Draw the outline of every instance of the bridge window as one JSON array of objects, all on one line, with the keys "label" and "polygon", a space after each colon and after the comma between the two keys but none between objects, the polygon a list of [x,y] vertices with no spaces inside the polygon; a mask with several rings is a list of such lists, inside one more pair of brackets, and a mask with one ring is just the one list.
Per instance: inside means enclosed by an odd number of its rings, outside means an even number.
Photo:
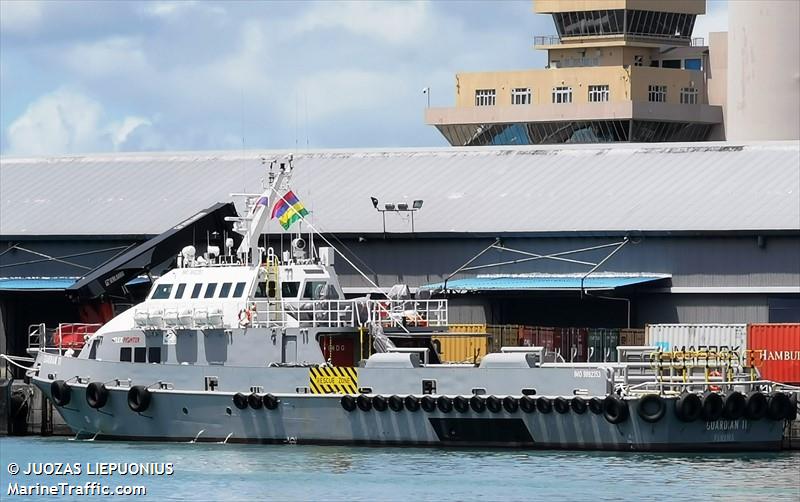
[{"label": "bridge window", "polygon": [[243,295],[246,283],[242,282],[238,282],[240,283],[237,283],[234,289],[233,297],[235,298],[239,298]]},{"label": "bridge window", "polygon": [[151,298],[154,299],[165,299],[169,298],[173,285],[171,284],[162,284],[157,286]]},{"label": "bridge window", "polygon": [[137,363],[145,363],[146,361],[146,347],[135,347],[134,350],[134,362]]},{"label": "bridge window", "polygon": [[205,291],[204,298],[213,298],[214,294],[216,290],[217,283],[209,283]]},{"label": "bridge window", "polygon": [[285,297],[296,298],[298,294],[299,288],[299,282],[283,282],[281,286],[282,286],[282,296]]},{"label": "bridge window", "polygon": [[121,347],[120,350],[120,362],[131,362],[132,360],[132,348],[130,347]]},{"label": "bridge window", "polygon": [[219,297],[222,298],[226,298],[229,296],[232,285],[232,283],[223,283],[221,287]]},{"label": "bridge window", "polygon": [[195,299],[199,298],[202,287],[202,284],[195,284],[192,291],[191,298]]},{"label": "bridge window", "polygon": [[327,283],[324,281],[307,281],[304,288],[303,297],[305,299],[311,299],[316,300],[321,299],[325,289]]},{"label": "bridge window", "polygon": [[186,287],[186,283],[182,283],[177,286],[175,295],[174,299],[178,299],[182,298],[184,292]]},{"label": "bridge window", "polygon": [[148,347],[148,361],[151,363],[161,363],[161,347]]}]

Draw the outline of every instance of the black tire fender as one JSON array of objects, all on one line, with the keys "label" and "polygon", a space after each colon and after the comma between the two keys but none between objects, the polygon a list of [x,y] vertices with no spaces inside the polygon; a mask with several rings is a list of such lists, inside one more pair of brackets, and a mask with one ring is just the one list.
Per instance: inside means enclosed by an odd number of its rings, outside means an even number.
[{"label": "black tire fender", "polygon": [[64,380],[57,380],[52,382],[50,387],[51,397],[54,403],[58,406],[64,406],[68,405],[71,399],[71,388]]},{"label": "black tire fender", "polygon": [[647,394],[640,399],[637,405],[637,413],[642,420],[649,423],[655,423],[661,420],[666,413],[667,406],[664,398],[656,394]]},{"label": "black tire fender", "polygon": [[372,399],[368,396],[364,394],[360,394],[356,399],[357,407],[362,411],[367,412],[372,409]]},{"label": "black tire fender", "polygon": [[477,395],[473,395],[470,399],[470,406],[473,411],[477,413],[483,413],[486,409],[486,399],[481,396]]},{"label": "black tire fender", "polygon": [[560,414],[567,414],[570,410],[570,404],[568,400],[563,397],[558,396],[553,401],[553,407],[556,412]]},{"label": "black tire fender", "polygon": [[388,402],[387,398],[381,395],[373,397],[372,401],[373,407],[376,411],[381,412],[385,412],[388,408]]},{"label": "black tire fender", "polygon": [[268,393],[263,396],[263,404],[266,409],[271,410],[275,410],[278,406],[280,401],[277,397],[270,393]]},{"label": "black tire fender", "polygon": [[242,410],[248,408],[248,398],[246,394],[241,393],[237,393],[233,395],[233,402],[236,408]]},{"label": "black tire fender", "polygon": [[263,406],[263,396],[262,396],[254,392],[248,396],[248,402],[249,406],[253,409],[261,409]]},{"label": "black tire fender", "polygon": [[519,401],[515,398],[511,396],[507,396],[503,398],[503,407],[507,413],[516,413],[519,408]]},{"label": "black tire fender", "polygon": [[356,400],[352,395],[344,395],[340,400],[341,405],[343,409],[349,412],[353,412],[357,407]]},{"label": "black tire fender", "polygon": [[629,416],[629,410],[627,401],[626,401],[620,397],[613,395],[608,395],[603,401],[603,414],[605,419],[612,424],[619,424],[627,420]]},{"label": "black tire fender", "polygon": [[88,405],[93,408],[98,409],[102,408],[106,404],[109,397],[109,392],[104,384],[100,382],[91,382],[87,385],[86,392],[86,400]]},{"label": "black tire fender", "polygon": [[549,398],[545,397],[540,397],[536,399],[536,407],[539,413],[548,414],[553,411],[553,406],[552,402]]},{"label": "black tire fender", "polygon": [[570,406],[573,412],[580,415],[586,413],[588,406],[586,400],[580,397],[576,396],[570,400]]},{"label": "black tire fender", "polygon": [[148,409],[151,402],[152,394],[146,386],[137,385],[130,388],[127,395],[127,400],[129,408],[133,411],[139,413],[146,411]]},{"label": "black tire fender", "polygon": [[725,395],[723,410],[723,418],[730,420],[738,420],[744,416],[746,409],[746,398],[741,392],[735,391],[730,391]]},{"label": "black tire fender", "polygon": [[707,391],[703,393],[702,404],[702,416],[705,421],[714,421],[718,420],[722,417],[724,410],[724,400],[720,394],[712,391]]},{"label": "black tire fender", "polygon": [[675,414],[678,419],[683,422],[692,422],[700,418],[702,414],[702,402],[698,394],[686,392],[682,394],[675,400],[674,407]]},{"label": "black tire fender", "polygon": [[401,412],[404,408],[404,401],[399,395],[393,395],[388,398],[388,404],[390,409],[395,412]]},{"label": "black tire fender", "polygon": [[524,395],[521,399],[520,397],[519,405],[520,409],[525,413],[533,413],[536,409],[536,403],[535,399],[528,395]]}]

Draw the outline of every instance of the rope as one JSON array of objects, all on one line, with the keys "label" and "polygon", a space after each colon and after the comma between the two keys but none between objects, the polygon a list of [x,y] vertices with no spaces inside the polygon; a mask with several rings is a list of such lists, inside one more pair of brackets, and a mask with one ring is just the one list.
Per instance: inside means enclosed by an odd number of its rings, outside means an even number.
[{"label": "rope", "polygon": [[3,359],[15,366],[27,371],[33,368],[31,367],[33,366],[25,366],[18,363],[5,354],[0,354],[0,359]]}]

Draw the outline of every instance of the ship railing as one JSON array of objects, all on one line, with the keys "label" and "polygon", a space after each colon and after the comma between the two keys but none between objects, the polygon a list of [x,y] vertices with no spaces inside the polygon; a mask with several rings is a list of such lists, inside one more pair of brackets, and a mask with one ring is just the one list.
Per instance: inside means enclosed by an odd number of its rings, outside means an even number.
[{"label": "ship railing", "polygon": [[662,394],[678,394],[685,391],[714,390],[738,390],[742,392],[748,392],[754,390],[760,390],[770,392],[778,390],[798,391],[800,387],[798,387],[769,380],[748,380],[745,375],[738,375],[732,379],[721,379],[713,381],[703,381],[699,379],[687,381],[672,381],[668,382],[656,381],[643,382],[625,387],[627,394],[650,393],[654,392]]},{"label": "ship railing", "polygon": [[76,353],[82,349],[86,340],[103,325],[99,323],[59,323],[58,328],[49,328],[43,323],[31,324],[28,329],[28,343],[27,352],[32,355],[38,352],[48,352],[62,354],[69,350],[71,350]]},{"label": "ship railing", "polygon": [[405,299],[387,299],[383,300],[368,300],[369,323],[378,323],[385,328],[406,327],[446,327],[448,323],[448,307],[447,300],[441,299],[427,299],[423,300]]},{"label": "ship railing", "polygon": [[253,315],[252,324],[258,326],[295,326],[303,328],[314,327],[356,327],[356,305],[354,300],[285,300],[252,301]]}]

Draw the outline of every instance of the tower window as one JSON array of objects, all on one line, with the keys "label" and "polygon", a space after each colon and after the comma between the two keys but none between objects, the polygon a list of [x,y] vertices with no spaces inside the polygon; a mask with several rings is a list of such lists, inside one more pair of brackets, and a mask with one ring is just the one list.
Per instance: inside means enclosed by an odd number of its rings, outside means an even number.
[{"label": "tower window", "polygon": [[609,85],[590,85],[588,93],[588,102],[605,102],[609,101]]},{"label": "tower window", "polygon": [[681,88],[680,97],[680,104],[697,104],[698,100],[698,92],[697,88],[689,87]]},{"label": "tower window", "polygon": [[552,103],[560,103],[558,104],[567,103],[572,103],[572,88],[567,86],[562,86],[558,87],[554,87],[552,93]]},{"label": "tower window", "polygon": [[643,61],[644,57],[641,55],[634,55],[634,66],[643,66]]},{"label": "tower window", "polygon": [[531,92],[530,88],[514,88],[511,93],[512,103],[514,105],[526,105],[531,104]]},{"label": "tower window", "polygon": [[480,89],[475,91],[475,106],[494,106],[496,103],[496,93],[495,89]]},{"label": "tower window", "polygon": [[648,102],[666,102],[667,86],[663,85],[648,85]]}]

